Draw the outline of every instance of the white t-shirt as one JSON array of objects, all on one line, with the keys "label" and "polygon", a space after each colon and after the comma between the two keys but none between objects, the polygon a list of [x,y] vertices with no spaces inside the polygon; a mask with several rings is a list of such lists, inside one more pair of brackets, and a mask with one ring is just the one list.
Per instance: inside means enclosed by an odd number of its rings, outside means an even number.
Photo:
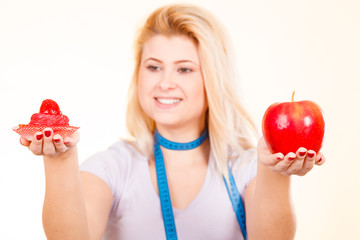
[{"label": "white t-shirt", "polygon": [[[144,156],[129,143],[125,141],[119,141],[104,152],[100,152],[89,158],[80,166],[81,171],[89,172],[101,178],[110,188],[113,194],[113,201],[108,222],[103,240],[133,240],[166,239],[161,210],[160,199],[153,186],[150,175],[148,159]],[[204,183],[199,193],[186,209],[181,210],[173,207],[174,216],[178,240],[197,240],[201,239],[212,240],[238,240],[243,238],[222,177],[213,169],[214,163],[210,156],[209,165]],[[231,167],[239,192],[243,198],[246,185],[256,176],[257,168],[255,152],[254,149],[245,152]]]}]

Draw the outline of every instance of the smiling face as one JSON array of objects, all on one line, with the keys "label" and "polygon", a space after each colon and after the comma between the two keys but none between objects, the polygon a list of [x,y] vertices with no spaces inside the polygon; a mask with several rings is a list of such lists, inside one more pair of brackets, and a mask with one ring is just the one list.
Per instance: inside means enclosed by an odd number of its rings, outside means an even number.
[{"label": "smiling face", "polygon": [[161,35],[155,35],[148,40],[144,45],[139,69],[138,90],[138,95],[140,104],[143,110],[156,122],[157,128],[169,127],[176,128],[191,127],[204,128],[205,124],[205,113],[208,105],[207,104],[203,78],[201,73],[201,69],[197,46],[191,39],[183,36],[176,36],[168,37]]}]

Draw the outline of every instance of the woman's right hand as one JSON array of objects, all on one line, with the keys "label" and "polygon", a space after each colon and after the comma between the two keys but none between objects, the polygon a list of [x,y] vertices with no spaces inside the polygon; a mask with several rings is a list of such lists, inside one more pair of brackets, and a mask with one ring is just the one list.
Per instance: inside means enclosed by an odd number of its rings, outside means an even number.
[{"label": "woman's right hand", "polygon": [[58,134],[54,134],[52,128],[45,128],[42,132],[38,132],[34,134],[31,142],[26,139],[20,136],[20,143],[24,146],[28,147],[31,152],[36,155],[42,155],[48,157],[54,157],[62,155],[67,152],[71,151],[75,147],[79,140],[80,136],[78,132],[75,132],[71,137],[67,137],[63,138]]}]

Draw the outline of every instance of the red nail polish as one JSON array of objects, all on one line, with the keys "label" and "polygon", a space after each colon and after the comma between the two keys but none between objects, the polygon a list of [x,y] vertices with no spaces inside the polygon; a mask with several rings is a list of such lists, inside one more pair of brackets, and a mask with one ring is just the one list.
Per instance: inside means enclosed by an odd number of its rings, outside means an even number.
[{"label": "red nail polish", "polygon": [[46,137],[50,137],[51,133],[51,131],[45,131],[44,133]]},{"label": "red nail polish", "polygon": [[309,155],[307,156],[310,158],[312,158],[316,155],[312,152],[311,152],[307,154]]},{"label": "red nail polish", "polygon": [[300,151],[299,154],[299,156],[303,157],[304,155],[305,157],[306,151]]},{"label": "red nail polish", "polygon": [[56,143],[59,143],[60,141],[60,139],[54,139],[55,144]]},{"label": "red nail polish", "polygon": [[317,162],[319,163],[320,162],[324,159],[323,158],[322,156]]},{"label": "red nail polish", "polygon": [[297,157],[292,156],[289,156],[289,160],[291,160],[291,161],[295,159]]},{"label": "red nail polish", "polygon": [[41,134],[37,135],[36,134],[36,139],[39,140],[41,140],[43,135]]}]

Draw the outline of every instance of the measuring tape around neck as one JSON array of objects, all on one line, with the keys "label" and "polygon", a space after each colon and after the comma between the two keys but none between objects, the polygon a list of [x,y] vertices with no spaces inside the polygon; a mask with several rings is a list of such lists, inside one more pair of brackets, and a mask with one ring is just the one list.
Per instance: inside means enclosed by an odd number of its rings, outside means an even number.
[{"label": "measuring tape around neck", "polygon": [[[173,150],[189,150],[195,148],[199,146],[207,139],[208,135],[207,129],[205,129],[199,138],[191,142],[185,143],[179,143],[170,141],[166,139],[159,134],[157,130],[155,130],[154,139],[154,151],[155,163],[159,193],[161,207],[166,237],[167,240],[177,240],[177,235],[169,189],[167,180],[165,167],[163,155],[161,150],[160,145],[166,148]],[[245,211],[241,199],[240,195],[237,189],[233,175],[229,167],[229,171],[230,189],[224,177],[224,180],[235,214],[241,230],[245,239],[247,239],[246,226],[245,215]]]}]

